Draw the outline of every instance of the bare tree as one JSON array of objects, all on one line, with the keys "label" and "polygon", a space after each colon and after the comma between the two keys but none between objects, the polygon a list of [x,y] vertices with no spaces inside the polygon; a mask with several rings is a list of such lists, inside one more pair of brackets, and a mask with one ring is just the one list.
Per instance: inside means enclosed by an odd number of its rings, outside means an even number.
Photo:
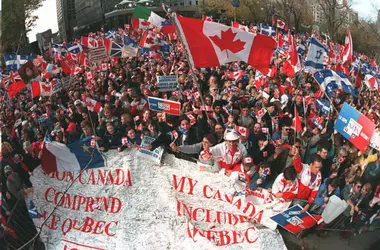
[{"label": "bare tree", "polygon": [[321,9],[323,14],[326,21],[325,24],[330,36],[333,40],[336,39],[337,35],[339,29],[342,25],[347,23],[347,18],[350,13],[349,12],[351,4],[351,1],[343,1],[344,4],[341,4],[341,1],[337,0],[316,0],[316,1]]},{"label": "bare tree", "polygon": [[310,10],[309,6],[308,1],[290,0],[275,0],[275,2],[279,8],[281,15],[284,19],[290,26],[295,28],[296,31],[299,31],[301,27],[301,23],[309,23],[310,21]]}]

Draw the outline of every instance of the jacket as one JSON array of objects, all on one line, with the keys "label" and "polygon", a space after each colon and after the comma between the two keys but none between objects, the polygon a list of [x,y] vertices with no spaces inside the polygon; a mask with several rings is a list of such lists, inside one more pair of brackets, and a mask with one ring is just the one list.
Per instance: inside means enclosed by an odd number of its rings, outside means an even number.
[{"label": "jacket", "polygon": [[239,164],[243,157],[247,155],[247,151],[245,147],[240,143],[238,143],[237,151],[233,152],[229,152],[225,143],[225,142],[218,144],[210,149],[210,153],[211,153],[216,161],[217,161],[221,168],[223,168],[227,170],[232,170],[235,164]]},{"label": "jacket", "polygon": [[340,197],[340,188],[338,187],[332,192],[334,193],[328,194],[328,179],[326,179],[320,186],[318,193],[315,199],[314,203],[320,206],[322,206],[325,202],[325,197],[330,197],[334,195]]},{"label": "jacket", "polygon": [[290,185],[289,186],[284,176],[282,172],[280,175],[278,175],[273,184],[272,189],[272,194],[281,193],[283,194],[282,199],[287,200],[291,200],[295,198],[297,196],[299,187],[298,182],[297,180],[292,183],[294,184]]},{"label": "jacket", "polygon": [[298,174],[298,180],[299,190],[297,195],[296,198],[301,199],[308,200],[309,204],[313,203],[317,194],[322,181],[322,176],[320,172],[318,172],[316,177],[314,181],[311,183],[311,175],[310,166],[302,163],[300,157],[294,157],[293,160],[293,165],[296,170]]}]

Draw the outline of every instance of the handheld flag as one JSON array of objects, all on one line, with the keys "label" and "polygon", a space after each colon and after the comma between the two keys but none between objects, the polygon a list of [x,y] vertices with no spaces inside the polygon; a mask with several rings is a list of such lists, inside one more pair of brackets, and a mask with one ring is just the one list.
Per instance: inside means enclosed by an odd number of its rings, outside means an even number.
[{"label": "handheld flag", "polygon": [[309,49],[305,63],[305,71],[311,72],[313,73],[320,70],[324,69],[324,59],[328,54],[328,50],[319,40],[314,37],[312,37],[310,44]]},{"label": "handheld flag", "polygon": [[356,96],[354,89],[351,82],[350,83],[350,78],[343,73],[325,69],[315,73],[314,76],[315,79],[319,84],[322,90],[325,91],[330,98],[334,91],[341,89],[345,92],[350,94],[354,96]]}]

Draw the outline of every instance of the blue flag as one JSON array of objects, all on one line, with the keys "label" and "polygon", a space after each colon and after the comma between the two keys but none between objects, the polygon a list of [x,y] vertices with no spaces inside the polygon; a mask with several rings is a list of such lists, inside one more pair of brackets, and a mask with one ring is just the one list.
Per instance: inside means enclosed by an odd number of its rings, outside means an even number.
[{"label": "blue flag", "polygon": [[9,54],[11,55],[4,55],[4,58],[8,71],[12,71],[14,72],[18,70],[22,65],[26,63],[30,60],[33,60],[34,58],[33,56],[21,55]]},{"label": "blue flag", "polygon": [[276,29],[273,27],[268,25],[262,24],[260,24],[260,33],[268,36],[276,36]]},{"label": "blue flag", "polygon": [[328,100],[320,98],[318,98],[315,102],[316,107],[318,108],[323,115],[328,116],[331,110],[330,103]]},{"label": "blue flag", "polygon": [[347,93],[352,94],[350,95],[356,96],[354,89],[351,82],[350,83],[350,78],[343,73],[325,69],[315,73],[314,76],[315,80],[319,83],[321,87],[326,93],[329,97],[337,90],[340,89]]}]

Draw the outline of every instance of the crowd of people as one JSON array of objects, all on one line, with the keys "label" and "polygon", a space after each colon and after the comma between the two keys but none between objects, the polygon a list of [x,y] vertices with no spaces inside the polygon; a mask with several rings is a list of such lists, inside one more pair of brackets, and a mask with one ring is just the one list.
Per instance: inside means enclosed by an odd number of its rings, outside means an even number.
[{"label": "crowd of people", "polygon": [[[66,144],[91,136],[96,140],[100,151],[115,150],[115,153],[139,147],[144,136],[156,138],[146,149],[153,150],[158,147],[163,147],[167,153],[186,160],[199,162],[199,171],[222,172],[242,182],[249,190],[266,189],[277,198],[299,204],[312,214],[321,214],[332,196],[336,195],[347,202],[349,208],[341,215],[354,222],[352,227],[358,230],[370,224],[370,220],[379,210],[380,153],[369,147],[361,154],[354,145],[334,131],[334,122],[343,103],[347,102],[375,122],[379,128],[379,91],[370,91],[364,86],[357,97],[338,91],[330,98],[334,107],[327,114],[315,103],[321,98],[320,87],[310,74],[299,72],[295,77],[287,78],[281,68],[287,58],[277,53],[273,54],[271,66],[276,72],[258,83],[256,70],[243,62],[234,62],[218,67],[192,70],[178,41],[169,41],[171,52],[167,59],[146,54],[131,58],[108,59],[100,63],[110,66],[105,69],[80,65],[78,61],[73,63],[82,70],[70,76],[69,86],[48,97],[41,96],[32,98],[29,86],[11,99],[7,94],[7,90],[2,88],[0,127],[2,131],[1,160],[1,222],[3,233],[17,237],[16,233],[8,223],[13,204],[33,190],[29,178],[41,163],[44,140],[48,134],[54,141]],[[176,116],[149,110],[148,96],[181,102],[181,116]],[[157,85],[157,76],[178,75],[178,87],[175,91],[161,92]],[[102,108],[100,112],[89,111],[85,98],[90,98],[101,104]],[[295,130],[293,120],[297,112],[302,124],[301,132]],[[64,77],[62,71],[40,81],[48,82]],[[38,69],[41,62],[54,60],[53,56],[33,62]],[[93,72],[93,79],[87,80],[86,73]],[[235,72],[244,72],[238,79]]]}]

